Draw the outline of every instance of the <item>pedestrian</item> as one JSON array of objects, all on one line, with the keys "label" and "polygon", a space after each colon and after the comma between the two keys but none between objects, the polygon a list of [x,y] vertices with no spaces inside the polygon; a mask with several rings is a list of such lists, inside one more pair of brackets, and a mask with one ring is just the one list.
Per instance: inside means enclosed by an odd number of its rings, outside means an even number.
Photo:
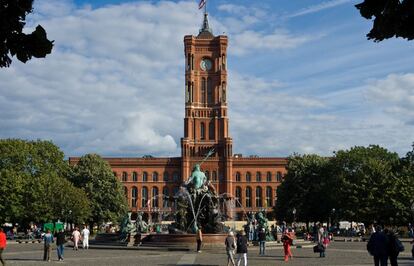
[{"label": "pedestrian", "polygon": [[85,226],[81,233],[82,237],[82,241],[83,249],[89,249],[89,240],[90,232],[86,224]]},{"label": "pedestrian", "polygon": [[66,243],[65,234],[63,230],[64,229],[60,229],[58,233],[57,232],[56,237],[57,253],[59,262],[64,260],[63,255],[64,257],[64,244]]},{"label": "pedestrian", "polygon": [[3,259],[2,254],[7,245],[6,234],[4,232],[2,227],[0,227],[0,262],[1,262],[3,266],[5,265],[5,261]]},{"label": "pedestrian", "polygon": [[397,237],[395,233],[391,230],[385,229],[384,232],[387,235],[388,239],[387,251],[391,266],[398,266],[397,258],[399,254],[400,251],[404,251],[399,248],[403,247],[400,241]]},{"label": "pedestrian", "polygon": [[201,253],[201,247],[203,239],[203,237],[201,228],[200,226],[197,230],[196,234],[197,248],[197,252],[200,253]]},{"label": "pedestrian", "polygon": [[74,248],[72,249],[77,250],[78,250],[78,245],[80,238],[80,233],[77,227],[75,227],[74,231],[72,233],[72,240],[74,244]]},{"label": "pedestrian", "polygon": [[282,237],[282,239],[284,250],[284,261],[288,261],[289,258],[293,258],[293,256],[291,252],[291,246],[293,242],[293,236],[289,231],[289,229],[285,229],[285,231]]},{"label": "pedestrian", "polygon": [[258,235],[259,245],[259,255],[265,255],[265,251],[266,237],[265,228],[261,228],[259,231]]},{"label": "pedestrian", "polygon": [[325,253],[326,249],[329,239],[327,230],[326,226],[321,226],[321,224],[319,224],[318,235],[318,245],[319,249],[320,257],[325,257]]},{"label": "pedestrian", "polygon": [[239,233],[237,236],[236,247],[236,251],[238,255],[237,260],[237,266],[240,266],[241,259],[243,258],[244,262],[244,266],[247,266],[247,255],[248,241],[246,235],[244,231],[242,231],[240,235]]},{"label": "pedestrian", "polygon": [[372,234],[367,245],[367,249],[370,254],[374,257],[374,262],[375,266],[387,266],[388,256],[387,252],[388,253],[387,249],[388,245],[388,239],[387,237],[382,230],[381,226],[377,226],[375,229],[375,233]]},{"label": "pedestrian", "polygon": [[234,252],[236,248],[236,241],[234,237],[234,235],[232,231],[231,230],[225,240],[226,251],[227,255],[227,266],[231,265],[235,266],[234,257]]},{"label": "pedestrian", "polygon": [[45,235],[43,236],[44,244],[44,253],[43,260],[46,261],[50,261],[51,244],[54,242],[53,236],[50,230],[51,229],[47,229],[47,231]]}]

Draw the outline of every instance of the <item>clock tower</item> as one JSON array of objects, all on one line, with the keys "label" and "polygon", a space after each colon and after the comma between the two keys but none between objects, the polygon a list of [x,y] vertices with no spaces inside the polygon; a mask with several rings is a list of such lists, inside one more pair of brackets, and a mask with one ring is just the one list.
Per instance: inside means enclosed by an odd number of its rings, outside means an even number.
[{"label": "clock tower", "polygon": [[212,181],[219,193],[226,191],[232,191],[231,183],[232,161],[232,140],[229,134],[229,126],[227,102],[227,51],[228,39],[226,35],[214,36],[208,21],[208,14],[205,12],[202,28],[197,36],[188,35],[184,37],[185,65],[185,103],[184,136],[181,140],[182,156],[182,175],[185,180],[190,176],[192,169],[210,150],[214,149],[214,154],[202,165],[202,169]]}]

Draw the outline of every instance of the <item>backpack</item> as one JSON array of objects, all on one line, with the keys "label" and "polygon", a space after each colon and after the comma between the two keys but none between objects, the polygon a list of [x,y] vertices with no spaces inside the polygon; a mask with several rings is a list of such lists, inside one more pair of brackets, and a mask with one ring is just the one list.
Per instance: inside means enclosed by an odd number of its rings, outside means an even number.
[{"label": "backpack", "polygon": [[404,246],[399,239],[396,238],[395,240],[395,244],[397,248],[397,249],[399,252],[403,252],[405,250]]}]

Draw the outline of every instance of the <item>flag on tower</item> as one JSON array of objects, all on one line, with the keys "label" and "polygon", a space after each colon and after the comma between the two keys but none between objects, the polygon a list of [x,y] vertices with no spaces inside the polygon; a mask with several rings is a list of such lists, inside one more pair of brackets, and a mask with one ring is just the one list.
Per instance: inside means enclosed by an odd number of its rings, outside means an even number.
[{"label": "flag on tower", "polygon": [[206,5],[206,1],[208,0],[200,0],[199,7],[199,9],[201,9]]}]

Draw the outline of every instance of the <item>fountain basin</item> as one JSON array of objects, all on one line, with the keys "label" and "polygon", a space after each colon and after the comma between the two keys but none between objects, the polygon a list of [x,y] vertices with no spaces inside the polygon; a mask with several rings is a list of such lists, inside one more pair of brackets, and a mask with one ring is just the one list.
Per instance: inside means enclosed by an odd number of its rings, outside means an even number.
[{"label": "fountain basin", "polygon": [[[142,243],[151,243],[170,244],[168,245],[174,244],[178,244],[176,245],[183,244],[196,244],[196,234],[142,234]],[[223,246],[226,238],[229,234],[203,234],[203,246]]]}]

